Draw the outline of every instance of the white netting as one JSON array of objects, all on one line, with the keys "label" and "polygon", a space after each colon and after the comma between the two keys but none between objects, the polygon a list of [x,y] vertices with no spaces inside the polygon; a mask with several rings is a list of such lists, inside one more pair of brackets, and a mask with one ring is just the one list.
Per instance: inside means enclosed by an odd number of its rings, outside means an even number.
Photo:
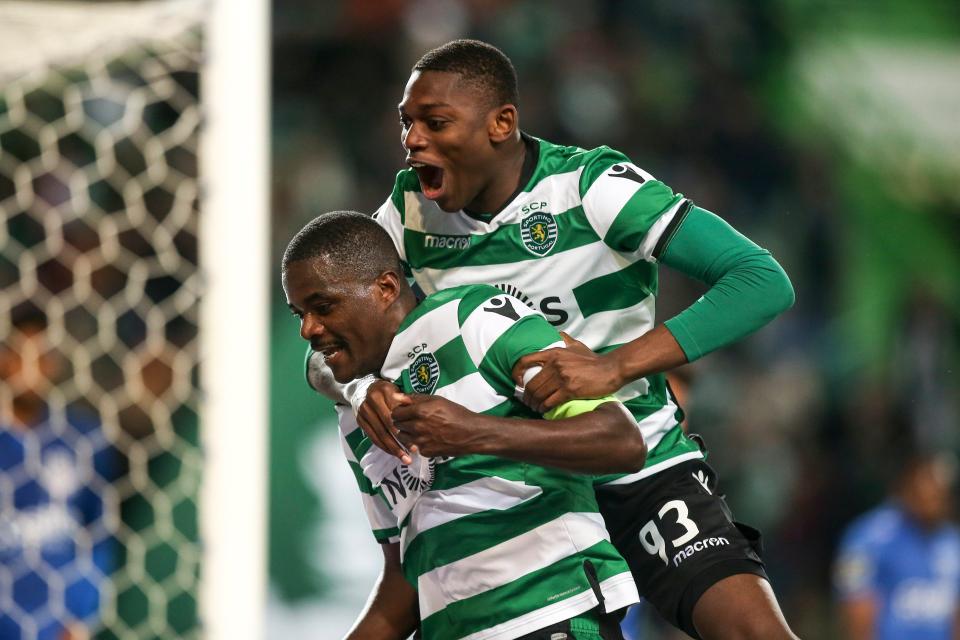
[{"label": "white netting", "polygon": [[8,2],[0,6],[0,412],[0,638],[64,638],[64,629],[74,637],[167,638],[197,636],[196,593],[200,560],[196,505],[201,465],[198,444],[198,303],[200,287],[197,265],[198,194],[197,173],[201,4],[179,1],[130,5]]}]

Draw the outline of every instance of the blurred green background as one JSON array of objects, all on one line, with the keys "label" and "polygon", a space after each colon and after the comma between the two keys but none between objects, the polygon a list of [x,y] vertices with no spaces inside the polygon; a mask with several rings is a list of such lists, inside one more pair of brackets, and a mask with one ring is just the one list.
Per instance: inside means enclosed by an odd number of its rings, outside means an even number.
[{"label": "blurred green background", "polygon": [[[960,3],[935,0],[855,2],[717,2],[356,0],[339,2],[273,0],[273,265],[296,230],[315,215],[341,207],[371,212],[386,199],[403,158],[395,108],[413,62],[427,49],[457,37],[476,37],[495,44],[513,59],[520,77],[522,128],[533,135],[586,148],[606,144],[627,153],[637,164],[772,251],[791,276],[798,296],[795,307],[746,341],[688,366],[690,430],[703,433],[735,514],[764,530],[768,568],[785,613],[797,632],[804,637],[838,637],[828,572],[838,534],[850,519],[882,499],[891,468],[905,446],[958,449],[958,327],[960,297]],[[285,637],[322,626],[334,638],[359,610],[381,562],[335,439],[331,404],[308,392],[302,377],[303,344],[284,304],[275,270],[271,382],[270,637]],[[699,296],[700,287],[664,269],[658,312],[662,321]]]}]

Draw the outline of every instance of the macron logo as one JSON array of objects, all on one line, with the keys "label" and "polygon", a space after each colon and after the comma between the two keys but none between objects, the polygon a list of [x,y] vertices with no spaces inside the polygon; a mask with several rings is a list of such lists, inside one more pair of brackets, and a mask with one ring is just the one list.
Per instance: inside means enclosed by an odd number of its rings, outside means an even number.
[{"label": "macron logo", "polygon": [[424,239],[424,246],[428,248],[434,248],[458,250],[462,250],[467,249],[470,245],[470,236],[444,236],[426,235]]},{"label": "macron logo", "polygon": [[705,473],[701,469],[694,474],[691,474],[698,483],[702,485],[707,492],[707,493],[712,495],[712,491],[710,489],[708,485],[708,479]]}]

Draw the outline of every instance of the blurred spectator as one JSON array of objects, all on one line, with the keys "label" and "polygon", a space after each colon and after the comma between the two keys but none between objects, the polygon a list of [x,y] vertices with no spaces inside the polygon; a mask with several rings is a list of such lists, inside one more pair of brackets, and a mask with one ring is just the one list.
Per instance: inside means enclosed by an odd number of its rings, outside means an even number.
[{"label": "blurred spectator", "polygon": [[101,524],[104,507],[96,484],[111,479],[114,467],[95,417],[73,409],[56,412],[46,399],[63,365],[62,356],[50,349],[46,339],[46,317],[34,308],[13,316],[11,334],[0,347],[0,378],[4,382],[0,418],[0,639],[78,640],[89,637],[89,630],[97,624],[102,584],[113,560],[114,549]]},{"label": "blurred spectator", "polygon": [[896,478],[888,501],[854,521],[845,532],[835,568],[835,579],[846,637],[852,640],[949,640],[960,635],[957,616],[960,591],[960,530],[949,521],[952,488],[956,473],[955,459],[945,453],[915,455],[907,459]]}]

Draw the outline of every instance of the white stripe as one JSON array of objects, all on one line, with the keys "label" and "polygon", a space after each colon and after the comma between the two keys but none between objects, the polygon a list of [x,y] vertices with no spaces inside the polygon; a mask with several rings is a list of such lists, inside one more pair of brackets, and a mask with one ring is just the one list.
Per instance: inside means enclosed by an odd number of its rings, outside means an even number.
[{"label": "white stripe", "polygon": [[383,500],[379,495],[370,495],[361,492],[361,497],[366,515],[372,529],[375,530],[394,528],[398,527],[397,519]]},{"label": "white stripe", "polygon": [[572,336],[583,342],[592,349],[629,342],[653,328],[655,313],[655,296],[649,295],[637,304],[624,308],[595,313],[588,318],[584,318],[578,313],[566,330]]},{"label": "white stripe", "polygon": [[669,429],[676,424],[675,414],[678,408],[672,400],[668,398],[664,406],[637,422],[637,426],[643,436],[648,451],[652,451],[657,445]]},{"label": "white stripe", "polygon": [[611,577],[599,583],[599,587],[604,597],[604,610],[609,613],[638,602],[640,598],[638,593],[638,589],[630,572],[628,571]]},{"label": "white stripe", "polygon": [[[394,338],[381,371],[381,377],[391,381],[396,379],[416,355],[422,352],[435,352],[441,347],[459,335],[458,307],[460,298],[450,301],[424,314]],[[407,354],[412,354],[415,346],[418,353],[411,356]]]},{"label": "white stripe", "polygon": [[530,193],[520,193],[492,222],[501,225],[518,223],[529,214],[541,209],[531,209],[528,205],[546,203],[542,210],[555,215],[560,214],[580,205],[579,182],[583,170],[582,167],[572,171],[548,176],[539,182]]},{"label": "white stripe", "polygon": [[441,396],[459,404],[476,413],[481,413],[493,408],[505,401],[506,397],[499,394],[487,382],[479,372],[475,372],[461,378],[457,381],[435,390],[433,395]]},{"label": "white stripe", "polygon": [[603,483],[601,486],[621,485],[630,484],[688,460],[699,459],[703,459],[703,453],[699,450],[675,456],[654,465],[645,468],[637,473],[628,475],[609,482]]},{"label": "white stripe", "polygon": [[401,546],[403,552],[416,536],[435,527],[475,513],[491,510],[505,510],[523,503],[542,494],[542,488],[497,477],[489,477],[470,482],[450,489],[425,492],[412,510],[410,520],[403,532]]},{"label": "white stripe", "polygon": [[374,217],[378,224],[385,229],[393,242],[400,256],[401,260],[407,261],[403,239],[403,228],[400,213],[393,203],[392,197],[388,197],[385,203],[374,213]]},{"label": "white stripe", "polygon": [[510,308],[521,318],[538,314],[516,298],[504,294],[493,297],[476,308],[465,320],[461,329],[461,337],[474,365],[478,367],[489,349],[501,335],[513,326],[517,321],[489,309]]},{"label": "white stripe", "polygon": [[418,587],[421,615],[424,619],[451,604],[509,583],[523,576],[551,565],[609,538],[602,517],[597,513],[577,513],[565,514],[532,530],[460,560],[436,568],[419,576]]},{"label": "white stripe", "polygon": [[500,264],[473,266],[460,266],[450,269],[435,269],[427,268],[415,270],[416,280],[427,293],[464,284],[491,284],[506,283],[515,285],[535,303],[548,296],[558,296],[570,306],[567,310],[572,315],[580,316],[572,292],[573,288],[589,280],[622,270],[635,261],[634,256],[615,252],[599,240],[595,242],[533,260],[513,261]]},{"label": "white stripe", "polygon": [[656,262],[652,254],[662,235],[679,210],[688,201],[682,198],[677,204],[659,217],[651,226],[646,233],[637,253],[644,260],[651,262]]},{"label": "white stripe", "polygon": [[[644,186],[630,179],[608,175],[606,168],[603,174],[593,183],[583,198],[583,208],[591,225],[602,240],[604,238],[618,215],[630,199]],[[652,176],[635,165],[627,162],[616,163],[633,169],[649,181],[655,180]]]}]

